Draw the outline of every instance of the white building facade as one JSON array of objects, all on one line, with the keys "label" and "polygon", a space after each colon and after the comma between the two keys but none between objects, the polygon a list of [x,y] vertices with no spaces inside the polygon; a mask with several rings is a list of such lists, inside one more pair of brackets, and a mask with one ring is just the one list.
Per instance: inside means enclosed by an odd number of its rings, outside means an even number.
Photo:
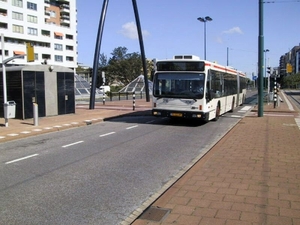
[{"label": "white building facade", "polygon": [[0,62],[2,62],[2,54],[4,54],[4,60],[17,55],[27,54],[26,43],[30,43],[34,48],[34,62],[28,62],[26,56],[12,60],[7,64],[23,65],[46,64],[55,66],[55,65],[67,67],[73,69],[77,68],[77,17],[76,0],[0,0],[0,34],[4,36],[4,49],[0,49]]}]

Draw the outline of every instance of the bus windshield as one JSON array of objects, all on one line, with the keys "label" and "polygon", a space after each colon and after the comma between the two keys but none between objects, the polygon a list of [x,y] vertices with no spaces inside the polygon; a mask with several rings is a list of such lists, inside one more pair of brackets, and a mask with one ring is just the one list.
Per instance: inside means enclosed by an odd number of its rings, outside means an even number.
[{"label": "bus windshield", "polygon": [[199,99],[203,98],[204,88],[204,83],[205,73],[157,73],[154,77],[153,95],[158,98],[168,97],[173,98],[171,97],[178,98]]}]

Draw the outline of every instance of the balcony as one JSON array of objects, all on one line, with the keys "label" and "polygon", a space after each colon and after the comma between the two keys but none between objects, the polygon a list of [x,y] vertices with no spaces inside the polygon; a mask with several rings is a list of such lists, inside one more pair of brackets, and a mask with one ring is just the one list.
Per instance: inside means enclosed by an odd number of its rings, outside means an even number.
[{"label": "balcony", "polygon": [[50,7],[50,1],[48,0],[44,0],[45,7]]},{"label": "balcony", "polygon": [[61,4],[63,5],[60,5],[60,12],[63,13],[70,13],[70,9],[69,5],[65,4]]},{"label": "balcony", "polygon": [[46,19],[50,19],[50,12],[45,11],[45,17]]}]

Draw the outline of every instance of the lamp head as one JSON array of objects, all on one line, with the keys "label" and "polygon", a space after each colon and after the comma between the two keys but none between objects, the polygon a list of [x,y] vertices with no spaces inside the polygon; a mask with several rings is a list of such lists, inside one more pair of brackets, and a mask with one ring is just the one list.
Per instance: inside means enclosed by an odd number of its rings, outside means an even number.
[{"label": "lamp head", "polygon": [[196,19],[199,20],[201,22],[206,22],[206,20],[204,18],[200,17]]},{"label": "lamp head", "polygon": [[208,16],[205,17],[206,21],[212,21],[212,18]]}]

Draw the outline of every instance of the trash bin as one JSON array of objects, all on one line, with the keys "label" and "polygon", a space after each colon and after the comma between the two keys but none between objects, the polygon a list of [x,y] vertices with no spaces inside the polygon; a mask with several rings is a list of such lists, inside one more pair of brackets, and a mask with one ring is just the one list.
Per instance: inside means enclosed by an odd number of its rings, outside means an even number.
[{"label": "trash bin", "polygon": [[16,105],[15,101],[9,101],[5,103],[4,104],[4,118],[8,119],[9,118],[15,118],[16,106]]}]

